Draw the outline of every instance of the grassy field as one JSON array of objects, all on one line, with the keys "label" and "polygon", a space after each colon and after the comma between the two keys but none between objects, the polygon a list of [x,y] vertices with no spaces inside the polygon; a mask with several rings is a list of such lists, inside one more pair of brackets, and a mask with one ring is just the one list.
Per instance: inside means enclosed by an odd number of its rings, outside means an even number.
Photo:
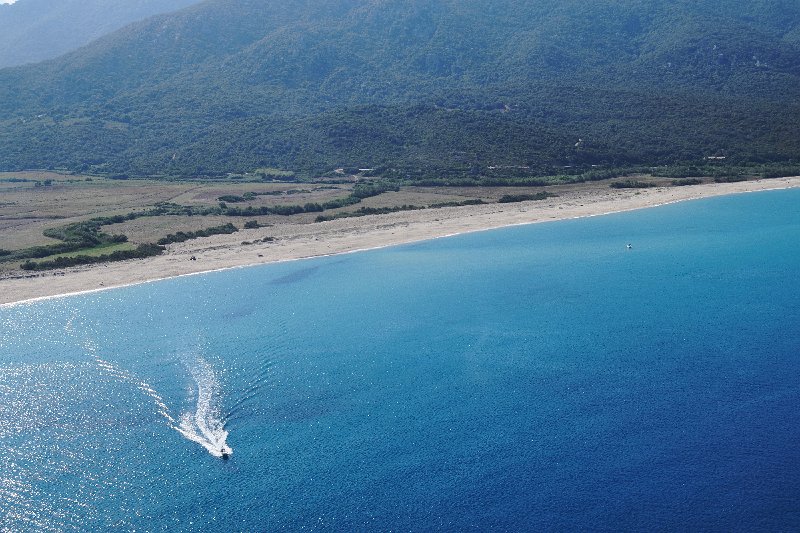
[{"label": "grassy field", "polygon": [[[353,192],[355,180],[344,183],[280,183],[231,179],[210,181],[194,180],[116,180],[102,177],[40,172],[0,173],[0,249],[15,251],[61,242],[44,236],[43,231],[100,217],[123,215],[152,208],[159,203],[169,203],[201,209],[218,207],[222,196],[244,197],[245,201],[226,203],[230,207],[255,208],[327,202],[348,197]],[[181,231],[189,232],[230,223],[241,229],[248,220],[257,220],[260,225],[267,226],[289,223],[314,223],[319,213],[308,212],[287,216],[273,214],[248,217],[219,215],[199,216],[179,215],[149,216],[103,226],[100,231],[107,234],[122,234],[128,237],[128,243],[109,245],[89,251],[71,252],[62,256],[107,254],[117,250],[129,250],[139,244],[152,243],[169,234]],[[437,204],[481,200],[490,204],[505,195],[542,192],[543,187],[406,187],[364,199],[358,204],[325,211],[326,217],[363,208],[381,209],[407,205],[426,207]],[[608,190],[609,181],[547,186],[547,190],[559,194],[569,194],[569,190],[591,188]],[[18,269],[20,261],[5,261],[0,257],[0,273]],[[659,186],[670,186],[670,179],[636,176]],[[43,259],[55,259],[54,255]]]},{"label": "grassy field", "polygon": [[82,256],[97,257],[110,254],[117,251],[134,250],[136,246],[130,243],[117,243],[113,244],[103,245],[89,249],[79,250],[74,252],[59,254],[55,254],[47,257],[47,260],[52,260],[61,257],[71,257]]}]

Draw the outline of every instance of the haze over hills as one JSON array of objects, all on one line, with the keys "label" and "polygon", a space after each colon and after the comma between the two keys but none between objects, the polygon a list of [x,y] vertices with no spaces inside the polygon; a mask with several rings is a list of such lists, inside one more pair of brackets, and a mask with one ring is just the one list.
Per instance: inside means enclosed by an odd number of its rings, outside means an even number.
[{"label": "haze over hills", "polygon": [[482,172],[491,166],[635,165],[692,162],[714,155],[741,162],[800,161],[800,3],[789,1],[701,1],[453,0],[209,0],[185,10],[131,25],[71,54],[44,64],[0,71],[0,169],[59,168],[139,174],[225,173],[269,166],[311,173],[342,167],[392,167],[417,176],[429,171]]},{"label": "haze over hills", "polygon": [[0,68],[31,63],[53,58],[78,48],[129,23],[142,20],[153,15],[174,11],[195,3],[201,0],[18,0],[10,5],[0,4]]}]

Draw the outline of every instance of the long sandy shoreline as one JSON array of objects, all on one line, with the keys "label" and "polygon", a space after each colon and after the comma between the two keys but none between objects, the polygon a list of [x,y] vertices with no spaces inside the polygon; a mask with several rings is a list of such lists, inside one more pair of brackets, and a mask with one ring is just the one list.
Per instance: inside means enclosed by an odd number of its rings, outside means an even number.
[{"label": "long sandy shoreline", "polygon": [[[244,230],[232,235],[222,235],[171,245],[164,255],[147,259],[71,268],[53,272],[13,275],[0,279],[0,306],[45,298],[106,289],[176,277],[233,268],[371,249],[508,226],[585,217],[652,207],[676,202],[731,194],[800,187],[800,177],[731,183],[647,189],[606,189],[596,188],[576,189],[564,195],[543,201],[458,207],[393,213],[386,215],[342,219],[316,224],[282,224],[268,228]],[[260,240],[267,236],[277,238],[274,242],[243,245],[243,241]]]}]

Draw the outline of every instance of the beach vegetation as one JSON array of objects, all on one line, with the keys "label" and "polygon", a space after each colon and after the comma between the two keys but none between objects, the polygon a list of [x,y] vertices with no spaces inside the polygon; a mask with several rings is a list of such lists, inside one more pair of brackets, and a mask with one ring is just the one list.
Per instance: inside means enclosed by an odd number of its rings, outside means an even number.
[{"label": "beach vegetation", "polygon": [[483,205],[487,203],[487,202],[481,199],[469,199],[462,201],[458,201],[440,202],[431,204],[427,207],[433,209],[451,207],[458,207],[479,205]]},{"label": "beach vegetation", "polygon": [[245,198],[243,196],[233,195],[223,195],[218,198],[221,208],[224,208],[225,203],[240,203],[245,202]]},{"label": "beach vegetation", "polygon": [[713,177],[716,183],[733,183],[746,181],[750,178],[744,175],[721,175]]},{"label": "beach vegetation", "polygon": [[656,187],[658,185],[652,182],[632,179],[628,179],[626,180],[618,181],[610,183],[609,185],[611,188],[622,189],[640,189]]},{"label": "beach vegetation", "polygon": [[530,201],[538,201],[558,196],[555,194],[543,191],[538,193],[528,194],[519,194],[503,195],[498,199],[498,203],[512,203]]},{"label": "beach vegetation", "polygon": [[421,206],[405,204],[404,205],[389,207],[361,207],[354,211],[341,212],[331,215],[321,215],[315,218],[315,222],[322,222],[345,218],[361,217],[371,215],[380,215],[404,211],[413,211],[427,209],[481,205],[486,204],[485,200],[479,199],[470,199],[463,201],[457,201],[434,203],[427,206]]},{"label": "beach vegetation", "polygon": [[100,217],[55,228],[48,228],[43,231],[44,236],[63,242],[47,245],[35,246],[12,251],[7,254],[0,254],[4,261],[19,261],[29,259],[45,258],[51,256],[65,256],[80,251],[87,251],[127,243],[127,236],[120,234],[107,234],[100,231],[101,227],[114,221],[122,222],[130,217],[124,216]]},{"label": "beach vegetation", "polygon": [[673,186],[689,186],[702,184],[704,180],[697,178],[683,178],[679,179],[675,179],[671,182]]},{"label": "beach vegetation", "polygon": [[371,207],[362,207],[354,211],[337,213],[332,215],[321,215],[315,218],[315,222],[322,222],[346,218],[351,218],[362,217],[370,215],[380,215],[403,211],[408,211],[425,209],[424,207],[409,205],[404,205],[400,206],[375,208]]},{"label": "beach vegetation", "polygon": [[108,243],[85,249],[77,250],[77,251],[45,256],[49,260],[54,260],[63,257],[74,257],[80,255],[84,255],[92,257],[96,257],[110,254],[117,251],[124,251],[136,249],[136,245],[126,242],[121,243]]},{"label": "beach vegetation", "polygon": [[214,235],[225,234],[231,234],[239,231],[237,227],[230,223],[224,225],[212,227],[195,231],[185,232],[181,231],[174,234],[170,234],[158,240],[157,244],[162,246],[173,243],[185,242],[185,241]]},{"label": "beach vegetation", "polygon": [[399,187],[398,185],[385,182],[373,182],[371,183],[359,183],[352,189],[351,197],[354,198],[364,199],[380,195],[386,192],[393,191],[399,191]]},{"label": "beach vegetation", "polygon": [[84,254],[76,255],[64,255],[51,260],[41,261],[26,260],[20,267],[25,270],[48,270],[100,263],[144,258],[159,255],[164,252],[164,247],[153,244],[142,244],[133,249],[117,250],[107,254],[95,255]]},{"label": "beach vegetation", "polygon": [[234,195],[230,194],[221,196],[218,199],[219,202],[230,203],[242,203],[251,201],[255,199],[257,195],[252,192],[248,192],[242,195]]}]

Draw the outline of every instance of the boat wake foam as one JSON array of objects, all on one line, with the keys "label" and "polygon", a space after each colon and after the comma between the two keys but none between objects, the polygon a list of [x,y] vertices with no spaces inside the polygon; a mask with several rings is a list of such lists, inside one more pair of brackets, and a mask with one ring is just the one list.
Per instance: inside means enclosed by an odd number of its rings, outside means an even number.
[{"label": "boat wake foam", "polygon": [[184,362],[195,381],[197,399],[194,411],[184,412],[180,417],[180,422],[173,427],[186,438],[202,446],[213,456],[226,458],[233,453],[232,448],[226,442],[229,433],[224,429],[225,422],[219,407],[220,385],[213,368],[208,362],[198,356],[192,359],[184,358]]},{"label": "boat wake foam", "polygon": [[[215,457],[227,458],[234,452],[227,442],[228,433],[225,429],[226,418],[222,416],[219,403],[220,395],[220,384],[212,366],[199,355],[189,355],[182,357],[183,364],[189,371],[193,379],[197,400],[193,410],[183,412],[178,420],[172,414],[164,400],[151,385],[139,378],[132,372],[119,368],[111,362],[100,357],[96,343],[90,339],[84,338],[81,344],[100,370],[115,379],[133,386],[152,400],[159,415],[164,418],[169,426],[187,439],[200,445]],[[78,313],[74,313],[65,326],[66,335],[80,339],[73,325]]]},{"label": "boat wake foam", "polygon": [[177,422],[171,415],[168,407],[161,396],[146,382],[139,379],[131,373],[118,368],[111,363],[102,359],[90,350],[90,352],[96,363],[103,371],[121,381],[131,384],[147,396],[152,399],[157,409],[158,414],[165,418],[171,426],[175,426]]},{"label": "boat wake foam", "polygon": [[214,457],[226,457],[234,453],[226,441],[228,433],[224,428],[224,422],[217,403],[220,396],[219,383],[211,365],[199,357],[191,364],[184,361],[195,382],[197,401],[194,411],[186,411],[176,421],[163,399],[151,385],[127,371],[121,369],[96,355],[96,349],[90,342],[85,346],[101,370],[119,380],[131,384],[153,401],[159,414],[165,419],[170,427],[189,440],[202,446]]}]

